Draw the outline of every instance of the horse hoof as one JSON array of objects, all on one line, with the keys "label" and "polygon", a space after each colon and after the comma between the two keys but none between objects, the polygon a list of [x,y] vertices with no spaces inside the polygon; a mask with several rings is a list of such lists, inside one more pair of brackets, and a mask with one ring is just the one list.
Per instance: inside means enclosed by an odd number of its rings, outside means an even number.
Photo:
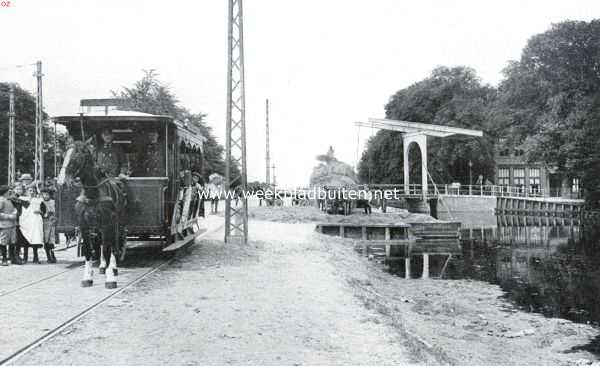
[{"label": "horse hoof", "polygon": [[113,269],[113,274],[114,276],[118,276],[118,269],[114,268]]},{"label": "horse hoof", "polygon": [[92,287],[93,285],[93,280],[82,280],[81,283],[81,287]]},{"label": "horse hoof", "polygon": [[99,274],[105,274],[105,268],[99,268]]},{"label": "horse hoof", "polygon": [[105,282],[105,288],[108,289],[113,289],[117,288],[117,282],[115,281],[113,282]]}]

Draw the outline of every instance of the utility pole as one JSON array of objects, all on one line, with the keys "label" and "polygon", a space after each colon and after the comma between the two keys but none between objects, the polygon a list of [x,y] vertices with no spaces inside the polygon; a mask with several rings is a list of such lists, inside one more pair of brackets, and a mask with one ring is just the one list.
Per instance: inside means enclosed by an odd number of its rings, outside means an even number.
[{"label": "utility pole", "polygon": [[[248,216],[247,199],[244,195],[247,190],[246,147],[245,114],[244,50],[243,45],[243,11],[242,0],[229,0],[228,25],[228,56],[227,89],[226,138],[226,166],[225,183],[226,193],[232,193],[232,187],[237,187],[242,190],[241,206],[234,206],[230,194],[226,194],[225,215],[225,236],[224,241],[227,243],[235,241],[246,244],[248,236]],[[240,173],[233,174],[232,169],[233,164],[238,167],[235,171]]]},{"label": "utility pole", "polygon": [[272,167],[273,178],[272,182],[273,186],[276,186],[277,182],[276,181],[275,169],[275,165],[273,162]]},{"label": "utility pole", "polygon": [[8,185],[12,184],[16,181],[15,158],[15,104],[14,85],[12,82],[9,87],[9,137],[8,172]]},{"label": "utility pole", "polygon": [[266,99],[266,184],[270,186],[270,149],[269,142],[270,144],[269,137],[269,101],[270,100]]},{"label": "utility pole", "polygon": [[44,154],[43,117],[42,83],[42,61],[36,61],[36,72],[34,75],[37,79],[36,111],[35,128],[35,147],[34,170],[34,180],[38,182],[45,182],[44,167]]}]

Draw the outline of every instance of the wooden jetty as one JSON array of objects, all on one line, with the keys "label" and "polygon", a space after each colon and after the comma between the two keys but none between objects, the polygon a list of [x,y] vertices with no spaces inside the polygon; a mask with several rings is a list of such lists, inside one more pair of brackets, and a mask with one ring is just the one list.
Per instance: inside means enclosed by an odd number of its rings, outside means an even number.
[{"label": "wooden jetty", "polygon": [[357,246],[364,255],[381,261],[387,264],[396,261],[404,261],[406,278],[410,278],[411,262],[411,256],[422,256],[423,260],[422,278],[429,278],[429,257],[432,255],[447,256],[446,262],[441,273],[445,270],[446,266],[452,255],[461,254],[460,237],[460,222],[425,222],[421,223],[371,224],[329,223],[316,224],[316,231],[323,234],[355,240]]},{"label": "wooden jetty", "polygon": [[497,197],[496,214],[501,215],[524,215],[531,216],[554,217],[566,218],[579,217],[583,209],[584,200],[531,197]]}]

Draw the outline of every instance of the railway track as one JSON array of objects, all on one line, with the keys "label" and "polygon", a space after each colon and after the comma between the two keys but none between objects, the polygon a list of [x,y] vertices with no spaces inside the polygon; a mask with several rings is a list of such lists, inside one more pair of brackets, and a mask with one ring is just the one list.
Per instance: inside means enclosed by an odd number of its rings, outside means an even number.
[{"label": "railway track", "polygon": [[0,298],[23,290],[29,287],[36,285],[54,278],[71,271],[82,266],[83,262],[79,263],[74,263],[68,266],[64,270],[42,278],[28,283],[13,289],[6,292],[0,293]]},{"label": "railway track", "polygon": [[[175,255],[165,259],[158,260],[145,271],[141,273],[126,283],[123,283],[120,288],[109,293],[105,296],[89,305],[57,326],[50,329],[40,336],[20,348],[16,351],[6,356],[0,360],[0,366],[9,365],[14,363],[31,351],[51,339],[98,307],[125,290],[174,262],[179,257]],[[2,294],[0,296],[1,297],[17,293],[25,289],[50,280],[66,273],[82,267],[82,263],[74,263],[62,271],[32,282],[26,284]],[[196,238],[196,240],[200,240],[204,237],[224,227],[222,223],[211,228]]]},{"label": "railway track", "polygon": [[[133,279],[116,290],[108,294],[100,300],[95,302],[57,326],[51,329],[41,336],[6,357],[0,361],[0,366],[8,365],[12,364],[32,350],[57,335],[62,331],[82,318],[93,310],[130,287],[150,276],[161,269],[170,264],[177,258],[173,257],[161,261]],[[5,296],[51,279],[65,273],[81,267],[81,265],[78,265],[47,277],[27,284],[3,294],[0,296]]]}]

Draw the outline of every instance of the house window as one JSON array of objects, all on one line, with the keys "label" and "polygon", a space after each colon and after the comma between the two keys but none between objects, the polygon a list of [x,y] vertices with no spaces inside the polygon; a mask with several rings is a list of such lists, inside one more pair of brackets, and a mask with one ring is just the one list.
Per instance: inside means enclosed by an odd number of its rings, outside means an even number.
[{"label": "house window", "polygon": [[513,172],[513,178],[514,186],[520,188],[519,191],[522,192],[525,184],[525,169],[523,168],[515,168]]},{"label": "house window", "polygon": [[580,182],[579,178],[573,178],[572,181],[572,192],[575,193],[579,193],[580,191]]},{"label": "house window", "polygon": [[540,192],[540,169],[538,168],[530,168],[529,171],[529,189],[530,193],[532,193],[536,194]]},{"label": "house window", "polygon": [[507,168],[501,168],[499,169],[498,170],[498,185],[502,185],[506,186],[510,185],[510,180],[509,169]]}]

